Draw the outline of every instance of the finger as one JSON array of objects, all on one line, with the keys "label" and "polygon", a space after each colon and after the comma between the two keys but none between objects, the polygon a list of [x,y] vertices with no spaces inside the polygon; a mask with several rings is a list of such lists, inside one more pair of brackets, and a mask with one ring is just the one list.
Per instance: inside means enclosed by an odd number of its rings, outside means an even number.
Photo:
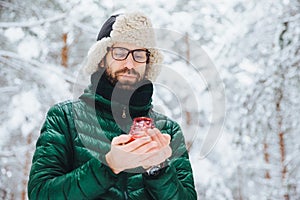
[{"label": "finger", "polygon": [[149,153],[154,151],[158,149],[158,145],[157,142],[153,141],[150,141],[150,142],[144,145],[140,146],[133,151],[135,153],[141,154],[145,153]]},{"label": "finger", "polygon": [[139,138],[146,136],[147,136],[147,135],[146,131],[142,130],[136,130],[131,133],[130,134],[132,137],[136,139]]},{"label": "finger", "polygon": [[131,137],[130,135],[123,134],[121,135],[113,138],[113,139],[111,144],[114,145],[121,145],[125,143],[130,142],[128,141],[132,138]]},{"label": "finger", "polygon": [[157,129],[158,130],[154,130],[156,131],[155,140],[158,141],[159,141],[160,146],[163,147],[164,147],[170,144],[171,136],[168,134],[163,134]]},{"label": "finger", "polygon": [[172,155],[172,150],[170,146],[169,145],[165,147],[164,152],[164,158],[167,159],[171,157]]},{"label": "finger", "polygon": [[171,136],[168,134],[162,134],[162,139],[164,146],[167,145],[169,145],[171,140]]},{"label": "finger", "polygon": [[152,137],[146,136],[144,137],[143,137],[136,139],[133,141],[124,145],[122,148],[123,148],[123,150],[130,152],[131,152],[152,141],[151,138]]},{"label": "finger", "polygon": [[149,135],[152,139],[152,140],[157,142],[159,146],[162,146],[163,145],[163,141],[162,140],[160,131],[156,128],[152,129],[150,129],[147,131]]}]

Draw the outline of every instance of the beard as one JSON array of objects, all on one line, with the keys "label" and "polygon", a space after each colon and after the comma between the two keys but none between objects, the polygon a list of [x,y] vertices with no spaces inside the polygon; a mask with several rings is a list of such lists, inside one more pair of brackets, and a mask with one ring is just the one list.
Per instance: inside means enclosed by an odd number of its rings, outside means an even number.
[{"label": "beard", "polygon": [[[142,80],[141,75],[134,69],[129,69],[126,67],[120,70],[113,72],[108,66],[105,71],[105,75],[110,82],[117,87],[128,90],[130,90],[134,89],[136,84]],[[122,74],[135,75],[136,77],[134,81],[127,80],[123,80],[121,81],[117,78]]]}]

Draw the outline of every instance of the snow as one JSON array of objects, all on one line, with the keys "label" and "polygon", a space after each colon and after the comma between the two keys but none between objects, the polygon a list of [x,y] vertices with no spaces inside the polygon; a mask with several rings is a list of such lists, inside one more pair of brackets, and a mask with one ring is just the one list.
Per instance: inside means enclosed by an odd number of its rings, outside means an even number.
[{"label": "snow", "polygon": [[4,34],[11,42],[15,42],[19,40],[24,37],[25,34],[24,33],[22,29],[17,27],[10,27],[12,28],[8,28],[5,32]]},{"label": "snow", "polygon": [[9,137],[8,136],[9,131],[6,126],[0,126],[0,147],[7,143]]},{"label": "snow", "polygon": [[52,65],[48,66],[53,69],[57,69],[54,71],[57,73],[49,73],[48,71],[44,71],[40,72],[40,75],[47,78],[44,79],[44,83],[47,87],[48,91],[53,91],[48,95],[51,95],[51,98],[58,99],[60,99],[60,101],[72,98],[72,92],[69,90],[71,89],[69,84],[66,83],[66,80],[63,79],[63,71],[58,69],[56,66],[50,66]]},{"label": "snow", "polygon": [[236,74],[236,79],[237,77],[238,81],[245,85],[249,85],[253,84],[253,79],[251,77],[250,78],[248,74],[244,73],[241,72],[241,73]]},{"label": "snow", "polygon": [[18,47],[18,54],[23,58],[28,60],[34,58],[38,57],[40,50],[39,45],[37,41],[31,37],[25,37],[25,39],[21,41]]},{"label": "snow", "polygon": [[36,121],[34,119],[39,118],[43,115],[40,111],[41,105],[39,101],[36,97],[36,93],[37,91],[33,89],[33,90],[28,91],[15,95],[12,99],[10,110],[11,119],[7,122],[7,127],[11,127],[12,129],[17,125],[21,125],[21,130],[24,137],[26,137],[26,135],[30,134],[33,129],[36,125]]},{"label": "snow", "polygon": [[[193,21],[193,16],[186,12],[174,12],[171,17],[173,25],[174,24],[176,24],[177,27],[180,27],[180,31],[183,32],[189,32],[191,29]],[[175,27],[174,26],[174,29],[177,30],[179,29],[175,29]]]}]

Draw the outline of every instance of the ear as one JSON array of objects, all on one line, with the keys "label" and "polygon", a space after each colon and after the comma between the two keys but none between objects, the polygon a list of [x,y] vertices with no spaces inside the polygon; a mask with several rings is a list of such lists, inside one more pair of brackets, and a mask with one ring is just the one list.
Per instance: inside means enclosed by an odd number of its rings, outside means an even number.
[{"label": "ear", "polygon": [[105,68],[105,65],[104,58],[103,58],[98,65],[98,69],[103,68]]},{"label": "ear", "polygon": [[100,63],[100,67],[104,67],[103,68],[105,67],[104,62],[104,58],[103,58]]}]

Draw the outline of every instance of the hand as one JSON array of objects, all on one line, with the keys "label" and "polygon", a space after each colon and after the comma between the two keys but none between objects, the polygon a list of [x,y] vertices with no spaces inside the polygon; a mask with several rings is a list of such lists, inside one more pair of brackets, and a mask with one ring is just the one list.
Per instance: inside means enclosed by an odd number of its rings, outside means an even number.
[{"label": "hand", "polygon": [[151,167],[152,166],[157,165],[163,162],[167,159],[172,155],[172,150],[170,146],[170,144],[171,136],[168,134],[163,134],[156,128],[152,129],[147,130],[147,134],[151,137],[152,141],[156,142],[157,143],[157,147],[148,152],[153,154],[151,156],[147,158],[147,160],[142,161],[142,165],[144,169],[147,169]]},{"label": "hand", "polygon": [[142,166],[142,162],[146,160],[153,155],[152,151],[157,148],[157,142],[151,140],[151,137],[147,136],[145,137],[139,138],[131,142],[129,142],[132,136],[128,135],[120,135],[120,136],[113,138],[111,145],[111,149],[106,155],[106,160],[109,166],[115,174],[117,174],[126,169],[130,169]]}]

